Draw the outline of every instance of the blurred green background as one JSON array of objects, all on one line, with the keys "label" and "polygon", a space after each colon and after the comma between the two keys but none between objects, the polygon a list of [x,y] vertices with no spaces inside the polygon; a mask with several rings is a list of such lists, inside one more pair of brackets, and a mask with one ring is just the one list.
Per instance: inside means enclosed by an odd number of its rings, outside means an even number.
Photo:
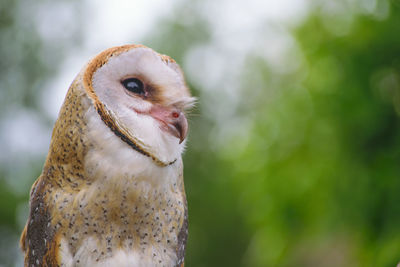
[{"label": "blurred green background", "polygon": [[400,259],[400,0],[243,1],[211,0],[128,1],[98,2],[93,1],[2,0],[0,4],[0,191],[0,266],[22,266],[22,259],[17,242],[28,213],[28,191],[41,170],[50,140],[51,129],[69,84],[89,57],[111,46],[126,43],[142,43],[176,59],[185,71],[188,83],[200,102],[190,117],[191,131],[187,150],[184,155],[186,188],[189,204],[190,226],[185,266],[395,266]]}]

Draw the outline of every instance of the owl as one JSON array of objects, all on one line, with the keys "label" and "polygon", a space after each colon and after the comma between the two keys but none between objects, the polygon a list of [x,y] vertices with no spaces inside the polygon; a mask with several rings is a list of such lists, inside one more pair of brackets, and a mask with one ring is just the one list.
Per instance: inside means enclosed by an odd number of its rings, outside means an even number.
[{"label": "owl", "polygon": [[49,151],[41,174],[32,187],[30,195],[30,214],[22,234],[20,243],[25,256],[25,266],[183,266],[188,229],[187,205],[183,177],[183,165],[181,155],[184,149],[188,128],[185,112],[193,106],[195,100],[186,85],[182,71],[174,60],[142,45],[126,45],[108,49],[94,57],[78,74],[68,91],[53,130]]}]

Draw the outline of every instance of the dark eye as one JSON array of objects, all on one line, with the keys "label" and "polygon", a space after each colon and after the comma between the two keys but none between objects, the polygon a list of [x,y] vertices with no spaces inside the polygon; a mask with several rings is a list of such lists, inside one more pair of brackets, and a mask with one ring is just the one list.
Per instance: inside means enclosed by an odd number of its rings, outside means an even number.
[{"label": "dark eye", "polygon": [[121,82],[124,87],[129,91],[136,94],[143,95],[145,94],[143,83],[138,79],[134,78],[129,78],[127,79],[126,79]]}]

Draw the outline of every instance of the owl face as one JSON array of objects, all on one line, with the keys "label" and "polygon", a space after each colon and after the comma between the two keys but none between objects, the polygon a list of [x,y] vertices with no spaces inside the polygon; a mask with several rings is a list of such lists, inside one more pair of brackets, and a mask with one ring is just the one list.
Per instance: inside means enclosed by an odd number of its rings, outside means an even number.
[{"label": "owl face", "polygon": [[184,113],[185,109],[190,108],[193,104],[194,100],[185,84],[183,75],[178,65],[170,58],[159,54],[147,47],[131,47],[106,55],[101,54],[90,63],[86,75],[89,80],[88,86],[94,98],[96,107],[106,124],[123,140],[144,154],[148,154],[165,163],[169,163],[178,158],[183,151],[188,128],[187,120]]}]

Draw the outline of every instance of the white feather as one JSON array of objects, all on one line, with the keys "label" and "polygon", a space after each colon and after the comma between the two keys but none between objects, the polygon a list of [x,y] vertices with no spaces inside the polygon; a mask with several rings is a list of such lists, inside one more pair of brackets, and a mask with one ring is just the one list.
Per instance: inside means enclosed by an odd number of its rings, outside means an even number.
[{"label": "white feather", "polygon": [[[60,247],[62,262],[61,267],[84,267],[88,266],[103,267],[115,266],[122,267],[131,267],[154,266],[160,266],[155,262],[151,261],[153,253],[159,253],[158,251],[154,251],[154,248],[150,248],[141,253],[134,251],[117,250],[111,257],[99,260],[95,257],[93,257],[93,252],[96,251],[97,243],[94,238],[90,237],[84,241],[74,256],[69,251],[67,242],[61,238]],[[173,266],[176,261],[176,256],[173,250],[169,250],[166,257],[163,258],[162,262],[162,266]]]}]

